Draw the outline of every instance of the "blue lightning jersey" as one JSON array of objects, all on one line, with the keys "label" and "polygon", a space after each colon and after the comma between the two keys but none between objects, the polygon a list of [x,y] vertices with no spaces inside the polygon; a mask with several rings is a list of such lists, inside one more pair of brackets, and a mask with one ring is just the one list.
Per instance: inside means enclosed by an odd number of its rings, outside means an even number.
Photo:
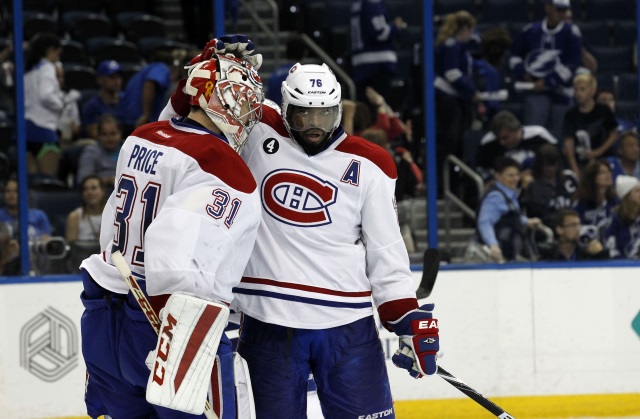
[{"label": "blue lightning jersey", "polygon": [[509,63],[509,67],[517,80],[523,80],[526,73],[534,79],[544,79],[547,87],[567,96],[572,96],[572,80],[576,69],[582,64],[582,36],[577,26],[567,22],[562,22],[552,29],[547,28],[547,19],[543,21],[526,25],[515,38]]},{"label": "blue lightning jersey", "polygon": [[387,21],[384,2],[377,0],[361,0],[353,3],[351,14],[351,49],[354,80],[364,80],[377,73],[381,68],[385,68],[392,73],[396,73],[397,54],[393,43],[398,33],[398,28]]}]

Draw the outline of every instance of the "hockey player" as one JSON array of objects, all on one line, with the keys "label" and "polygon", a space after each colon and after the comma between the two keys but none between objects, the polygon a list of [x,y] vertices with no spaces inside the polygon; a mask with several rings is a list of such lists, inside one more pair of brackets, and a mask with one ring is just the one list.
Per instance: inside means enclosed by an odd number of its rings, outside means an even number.
[{"label": "hockey player", "polygon": [[[242,154],[260,186],[263,216],[255,246],[241,283],[235,289],[235,304],[244,314],[238,349],[249,365],[258,419],[305,417],[308,375],[313,372],[324,416],[332,418],[374,416],[395,417],[383,352],[373,315],[375,304],[383,326],[401,336],[401,347],[393,357],[394,362],[415,377],[436,373],[436,352],[439,348],[437,320],[432,318],[433,305],[418,306],[407,253],[397,222],[394,197],[395,163],[386,151],[358,137],[347,135],[341,127],[341,89],[334,75],[326,65],[305,65],[295,64],[283,84],[282,117],[272,108],[264,107],[263,119],[254,129]],[[181,108],[181,91],[176,91],[164,113]]]},{"label": "hockey player", "polygon": [[[233,358],[229,341],[222,331],[227,322],[233,287],[238,284],[252,249],[260,219],[260,203],[255,180],[238,154],[261,113],[262,85],[259,76],[248,62],[210,53],[191,68],[185,87],[189,111],[185,118],[147,124],[135,130],[124,144],[118,158],[116,185],[103,214],[100,240],[102,252],[86,259],[81,265],[84,288],[82,299],[85,309],[82,319],[82,348],[87,370],[86,405],[90,416],[108,415],[114,418],[152,417],[171,418],[190,418],[203,413],[210,383],[212,412],[220,418],[235,418]],[[158,337],[113,264],[111,254],[116,250],[121,252],[157,313],[161,310],[162,327]]]}]

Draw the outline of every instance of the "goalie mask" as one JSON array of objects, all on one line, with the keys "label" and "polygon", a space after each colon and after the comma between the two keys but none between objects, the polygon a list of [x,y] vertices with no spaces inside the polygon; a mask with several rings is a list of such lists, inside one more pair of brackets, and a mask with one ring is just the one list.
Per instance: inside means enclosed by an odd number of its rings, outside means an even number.
[{"label": "goalie mask", "polygon": [[324,145],[340,124],[342,111],[341,94],[341,88],[335,76],[326,64],[318,65],[313,64],[303,65],[297,63],[290,69],[288,77],[282,84],[282,112],[285,126],[290,135],[301,145],[307,154],[313,155],[323,150]]},{"label": "goalie mask", "polygon": [[220,129],[236,152],[240,153],[253,126],[260,121],[262,114],[262,102],[264,97],[261,79],[251,64],[236,58],[214,54],[211,59],[197,64],[190,69],[188,78],[185,88],[185,93],[191,97],[190,105],[201,107],[213,123]]}]

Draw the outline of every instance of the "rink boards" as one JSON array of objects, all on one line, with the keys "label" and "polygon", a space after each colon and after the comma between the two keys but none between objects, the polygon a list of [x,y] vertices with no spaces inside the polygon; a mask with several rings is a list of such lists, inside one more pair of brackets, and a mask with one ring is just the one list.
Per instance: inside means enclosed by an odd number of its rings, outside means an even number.
[{"label": "rink boards", "polygon": [[[496,266],[492,269],[443,269],[429,301],[436,302],[435,316],[440,320],[441,365],[484,395],[493,399],[517,418],[554,418],[582,416],[640,416],[640,266],[624,263],[606,267],[564,268],[553,265],[508,269]],[[79,319],[83,311],[79,299],[81,284],[75,276],[32,280],[16,279],[0,282],[0,329],[4,338],[0,341],[0,418],[58,418],[81,417],[84,413],[83,396],[85,372],[80,351]],[[389,373],[399,418],[491,418],[481,408],[439,377],[431,377],[415,380],[389,362]],[[388,359],[397,345],[397,339],[382,328],[380,335]],[[417,284],[422,272],[413,273]]]}]

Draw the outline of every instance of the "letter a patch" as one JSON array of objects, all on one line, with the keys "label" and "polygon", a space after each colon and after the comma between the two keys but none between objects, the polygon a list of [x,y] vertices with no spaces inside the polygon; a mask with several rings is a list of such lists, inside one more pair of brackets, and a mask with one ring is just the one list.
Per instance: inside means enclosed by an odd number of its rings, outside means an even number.
[{"label": "letter a patch", "polygon": [[355,186],[359,186],[360,161],[356,160],[352,160],[348,166],[341,179],[342,182],[354,185]]}]

